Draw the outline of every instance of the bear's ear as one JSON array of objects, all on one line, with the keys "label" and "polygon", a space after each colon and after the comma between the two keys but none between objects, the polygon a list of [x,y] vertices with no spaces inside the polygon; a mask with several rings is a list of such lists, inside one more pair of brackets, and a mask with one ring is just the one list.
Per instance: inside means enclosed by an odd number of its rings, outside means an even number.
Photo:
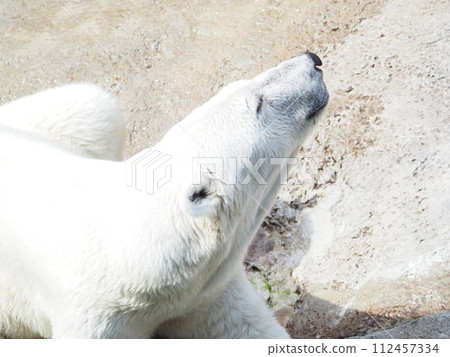
[{"label": "bear's ear", "polygon": [[182,199],[184,208],[188,213],[195,217],[208,216],[213,216],[217,215],[221,206],[223,201],[221,196],[216,192],[211,185],[199,184],[197,185],[191,185],[185,193]]}]

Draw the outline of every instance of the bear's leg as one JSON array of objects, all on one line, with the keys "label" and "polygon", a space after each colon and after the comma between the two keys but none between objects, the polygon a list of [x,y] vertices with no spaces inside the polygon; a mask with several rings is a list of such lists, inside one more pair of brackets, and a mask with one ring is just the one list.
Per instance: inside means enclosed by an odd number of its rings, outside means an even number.
[{"label": "bear's leg", "polygon": [[[129,313],[121,311],[101,311],[98,306],[85,311],[81,314],[67,314],[54,322],[52,338],[60,339],[73,338],[119,339],[131,338],[135,339],[142,338],[149,338],[152,334],[157,324],[153,322],[145,316],[140,316],[135,312]],[[94,314],[88,311],[96,311]]]},{"label": "bear's leg", "polygon": [[204,301],[189,314],[180,318],[166,322],[158,328],[157,336],[169,338],[289,338],[288,334],[277,321],[262,298],[257,294],[245,275],[244,270],[237,274],[224,291],[222,296],[214,297]]}]

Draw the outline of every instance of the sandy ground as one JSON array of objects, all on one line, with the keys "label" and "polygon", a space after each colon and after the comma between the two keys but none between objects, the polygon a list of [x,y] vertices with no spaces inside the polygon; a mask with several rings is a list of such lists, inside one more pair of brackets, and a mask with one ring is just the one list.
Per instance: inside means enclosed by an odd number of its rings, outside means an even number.
[{"label": "sandy ground", "polygon": [[188,1],[152,1],[137,0],[120,2],[102,1],[57,1],[21,2],[8,0],[0,2],[0,62],[1,80],[0,103],[46,88],[74,81],[88,81],[98,84],[118,95],[130,134],[126,157],[154,143],[176,122],[182,119],[191,111],[215,94],[221,86],[238,79],[249,78],[268,68],[307,50],[311,50],[326,56],[327,49],[340,42],[362,19],[377,13],[383,2],[371,2],[364,6],[353,0],[343,2],[277,1]]},{"label": "sandy ground", "polygon": [[303,165],[294,171],[270,217],[264,223],[245,261],[249,278],[272,307],[289,319],[288,328],[293,337],[342,337],[360,335],[429,313],[450,309],[449,224],[450,220],[448,138],[450,122],[448,108],[448,11],[446,1],[431,0],[420,4],[409,0],[387,1],[208,1],[171,2],[138,0],[117,2],[103,1],[58,1],[22,2],[5,0],[0,3],[0,104],[41,89],[76,81],[94,82],[117,95],[128,126],[126,157],[158,141],[169,128],[231,81],[250,77],[306,50],[318,53],[324,62],[325,79],[332,95],[330,105],[321,123],[301,153]]}]

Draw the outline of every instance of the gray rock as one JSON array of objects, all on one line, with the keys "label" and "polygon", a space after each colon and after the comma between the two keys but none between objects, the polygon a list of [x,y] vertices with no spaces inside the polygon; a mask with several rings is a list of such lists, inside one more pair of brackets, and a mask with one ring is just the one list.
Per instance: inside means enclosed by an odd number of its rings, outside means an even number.
[{"label": "gray rock", "polygon": [[[336,338],[369,334],[380,328],[387,329],[400,323],[426,315],[450,309],[450,142],[450,125],[446,84],[447,52],[445,42],[446,15],[445,2],[435,0],[420,4],[411,0],[391,4],[380,16],[362,21],[355,33],[347,37],[343,45],[327,53],[324,62],[324,75],[332,96],[329,108],[314,137],[305,145],[300,154],[302,164],[294,168],[289,182],[280,193],[279,201],[263,226],[269,238],[288,247],[287,251],[276,249],[257,259],[262,262],[269,257],[273,263],[265,274],[268,280],[280,270],[285,278],[285,285],[294,283],[298,286],[289,299],[278,300],[278,294],[272,294],[270,303],[277,308],[277,302],[290,303],[295,295],[294,311],[287,325],[292,337],[303,338],[331,337]],[[290,271],[282,267],[290,254],[301,259],[288,278]]]},{"label": "gray rock", "polygon": [[445,311],[440,313],[430,314],[420,318],[401,324],[390,329],[377,331],[368,335],[361,337],[356,338],[375,339],[384,339],[388,338],[403,339],[450,339],[450,311]]}]

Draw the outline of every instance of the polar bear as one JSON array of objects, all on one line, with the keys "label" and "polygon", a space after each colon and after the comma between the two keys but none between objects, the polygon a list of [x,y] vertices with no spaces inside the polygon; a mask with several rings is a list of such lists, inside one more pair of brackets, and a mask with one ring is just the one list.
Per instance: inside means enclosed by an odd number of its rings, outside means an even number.
[{"label": "polar bear", "polygon": [[115,98],[95,85],[84,83],[78,83],[50,89],[28,96],[0,106],[0,124],[38,135],[43,140],[49,141],[65,149],[84,156],[95,158],[120,161],[123,147],[125,131],[124,121]]},{"label": "polar bear", "polygon": [[[328,94],[323,79],[319,58],[313,54],[304,54],[282,63],[252,79],[233,83],[172,128],[152,150],[170,157],[165,168],[170,167],[170,179],[151,193],[126,183],[129,172],[144,168],[150,176],[154,157],[139,154],[123,162],[96,159],[82,137],[73,141],[68,151],[63,139],[61,147],[18,127],[0,126],[0,292],[0,333],[8,337],[95,338],[147,338],[155,335],[171,338],[283,338],[289,337],[246,279],[242,263],[248,245],[276,198],[287,163],[282,158],[295,157],[303,140],[313,127],[328,101]],[[202,169],[202,162],[209,163],[223,161],[222,170]],[[81,120],[77,132],[91,135],[88,121]]]}]

